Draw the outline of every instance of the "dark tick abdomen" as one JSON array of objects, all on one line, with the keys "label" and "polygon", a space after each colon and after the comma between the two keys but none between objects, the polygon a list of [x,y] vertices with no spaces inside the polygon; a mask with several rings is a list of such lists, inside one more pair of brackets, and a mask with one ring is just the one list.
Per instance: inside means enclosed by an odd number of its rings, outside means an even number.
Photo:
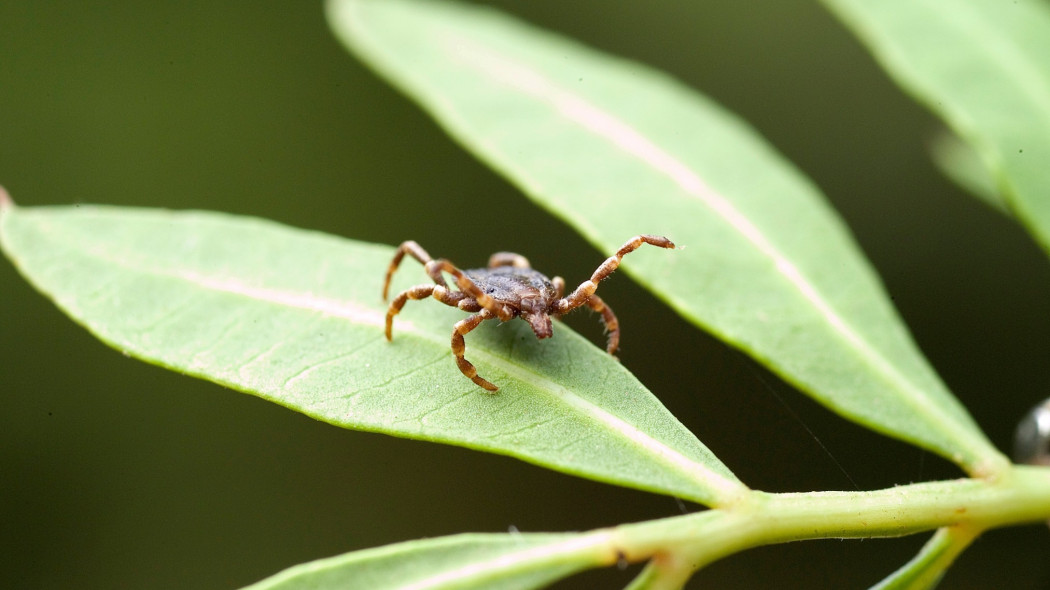
[{"label": "dark tick abdomen", "polygon": [[553,300],[555,296],[554,288],[549,279],[544,275],[535,270],[510,267],[498,267],[491,269],[486,268],[478,269],[471,269],[463,271],[483,292],[500,302],[513,303],[518,303],[524,298],[540,298],[547,301]]}]

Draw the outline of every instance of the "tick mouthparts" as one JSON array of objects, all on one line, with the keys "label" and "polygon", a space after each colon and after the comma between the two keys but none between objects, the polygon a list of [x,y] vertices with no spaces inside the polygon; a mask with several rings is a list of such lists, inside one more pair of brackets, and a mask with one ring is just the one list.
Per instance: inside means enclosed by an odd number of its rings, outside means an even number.
[{"label": "tick mouthparts", "polygon": [[544,313],[533,313],[523,317],[529,323],[537,338],[542,339],[551,337],[553,333],[552,322],[549,316]]}]

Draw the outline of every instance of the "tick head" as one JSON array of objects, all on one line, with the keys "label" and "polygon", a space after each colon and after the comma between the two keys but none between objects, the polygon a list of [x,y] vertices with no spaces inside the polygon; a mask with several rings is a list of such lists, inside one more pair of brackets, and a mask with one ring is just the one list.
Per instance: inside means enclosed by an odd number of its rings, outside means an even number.
[{"label": "tick head", "polygon": [[520,312],[521,316],[529,323],[538,339],[542,339],[550,337],[553,333],[551,320],[547,313],[546,302],[542,297],[537,295],[522,298],[519,304]]},{"label": "tick head", "polygon": [[523,313],[521,317],[528,322],[538,339],[542,339],[551,337],[553,333],[552,323],[548,314],[542,310],[527,312]]}]

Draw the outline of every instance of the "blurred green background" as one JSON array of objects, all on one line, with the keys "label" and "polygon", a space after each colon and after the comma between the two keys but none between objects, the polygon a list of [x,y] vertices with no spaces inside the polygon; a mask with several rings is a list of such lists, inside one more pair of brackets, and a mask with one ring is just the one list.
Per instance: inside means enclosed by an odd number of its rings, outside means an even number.
[{"label": "blurred green background", "polygon": [[[302,561],[402,540],[467,531],[581,530],[697,509],[668,498],[572,478],[509,459],[454,448],[336,429],[263,401],[128,359],[100,344],[33,291],[5,261],[0,275],[0,588],[237,588]],[[224,1],[75,3],[40,0],[0,2],[0,181],[22,206],[87,202],[167,208],[205,208],[259,216],[358,239],[393,244],[411,238],[465,266],[481,265],[493,250],[520,250],[540,269],[570,279],[586,276],[606,254],[595,250],[453,144],[422,113],[350,57],[328,32],[320,3]],[[924,151],[939,123],[895,88],[852,37],[815,2],[796,0],[619,3],[491,1],[535,23],[672,73],[740,114],[818,183],[855,232],[924,351],[999,447],[1008,450],[1015,421],[1050,392],[1050,262],[1014,223],[979,204],[937,175]],[[771,491],[874,488],[959,474],[938,458],[836,419],[741,355],[688,325],[622,275],[601,287],[625,329],[622,360],[749,485]],[[716,564],[696,577],[693,587],[752,588],[867,587],[911,557],[926,537],[895,540],[810,542],[750,551]],[[1050,533],[1045,526],[991,532],[963,556],[943,588],[1050,588]],[[591,573],[560,584],[560,588],[618,588],[637,570]],[[583,312],[567,322],[600,342],[599,321]]]}]

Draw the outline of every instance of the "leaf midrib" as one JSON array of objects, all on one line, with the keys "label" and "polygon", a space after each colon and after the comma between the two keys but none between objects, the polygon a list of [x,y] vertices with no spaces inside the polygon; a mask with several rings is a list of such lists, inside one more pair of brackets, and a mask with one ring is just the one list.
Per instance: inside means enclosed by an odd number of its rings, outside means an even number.
[{"label": "leaf midrib", "polygon": [[473,580],[483,581],[495,575],[505,574],[511,571],[527,571],[538,565],[552,560],[565,561],[570,556],[588,550],[610,545],[615,534],[607,530],[600,530],[551,544],[546,544],[504,553],[482,561],[474,561],[465,565],[459,565],[449,569],[441,569],[419,580],[405,585],[402,590],[426,590],[455,587],[456,583]]}]

